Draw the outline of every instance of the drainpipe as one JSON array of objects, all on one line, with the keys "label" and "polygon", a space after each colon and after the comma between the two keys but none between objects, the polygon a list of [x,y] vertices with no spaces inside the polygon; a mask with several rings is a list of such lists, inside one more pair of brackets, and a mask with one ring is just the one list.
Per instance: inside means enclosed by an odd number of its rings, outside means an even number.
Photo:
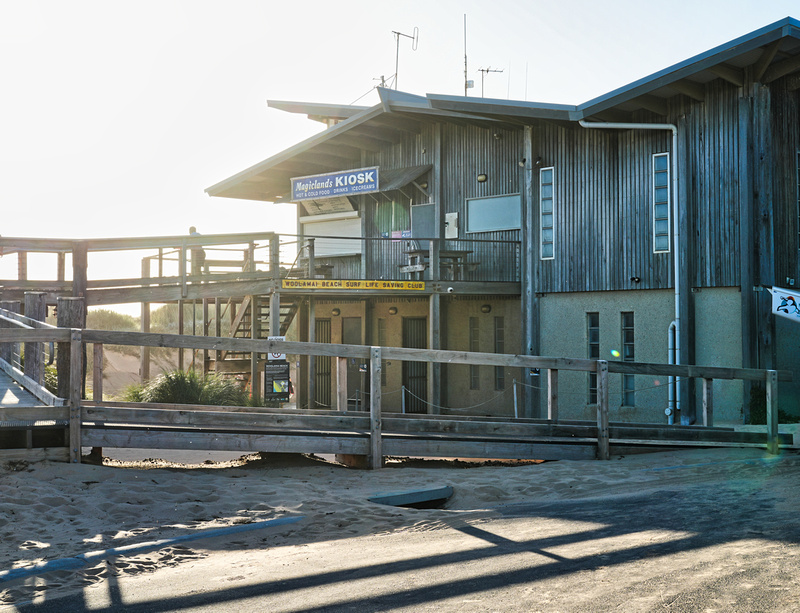
[{"label": "drainpipe", "polygon": [[[676,377],[670,374],[668,382],[668,407],[665,412],[668,417],[668,424],[673,426],[676,408],[675,402],[676,396]],[[668,337],[668,364],[675,364],[675,346],[676,340],[675,336],[676,328],[674,320],[669,326]]]},{"label": "drainpipe", "polygon": [[[581,119],[578,123],[585,128],[617,129],[628,130],[670,130],[672,134],[672,191],[673,205],[672,209],[673,229],[674,290],[675,303],[674,310],[674,320],[669,327],[670,338],[674,338],[673,346],[670,350],[670,357],[674,359],[674,364],[680,364],[680,265],[679,258],[680,240],[678,210],[678,163],[677,159],[678,145],[678,129],[676,124],[601,122],[588,122]],[[672,412],[668,423],[673,423],[674,414],[680,412],[680,393],[681,381],[678,377],[675,383],[674,406],[670,405]],[[670,390],[674,389],[671,384]]]}]

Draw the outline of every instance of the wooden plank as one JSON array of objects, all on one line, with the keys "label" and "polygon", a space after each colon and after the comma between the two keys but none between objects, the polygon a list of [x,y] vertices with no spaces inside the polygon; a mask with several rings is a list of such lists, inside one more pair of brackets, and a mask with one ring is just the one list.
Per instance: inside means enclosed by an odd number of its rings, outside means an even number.
[{"label": "wooden plank", "polygon": [[168,410],[160,409],[88,407],[84,406],[82,412],[84,423],[90,422],[102,425],[107,423],[126,424],[135,424],[147,426],[193,426],[210,428],[252,430],[298,429],[358,432],[365,435],[369,432],[369,417],[363,413],[320,415],[254,413],[237,412],[233,413],[221,412],[218,407],[213,411]]},{"label": "wooden plank", "polygon": [[594,442],[583,444],[567,445],[521,442],[460,441],[405,439],[401,440],[385,437],[383,444],[384,456],[451,458],[520,459],[556,460],[560,459],[583,460],[596,459],[596,446]]},{"label": "wooden plank", "polygon": [[0,464],[11,462],[35,462],[46,461],[69,462],[69,451],[67,447],[53,447],[51,448],[13,449],[0,449]]},{"label": "wooden plank", "polygon": [[67,420],[69,417],[69,409],[65,407],[35,406],[18,406],[0,405],[0,422],[11,421],[61,420]]},{"label": "wooden plank", "polygon": [[452,486],[444,485],[430,487],[396,492],[374,494],[367,499],[370,502],[386,505],[403,507],[417,505],[423,503],[432,503],[438,501],[445,501],[452,497],[454,491]]},{"label": "wooden plank", "polygon": [[204,432],[177,432],[115,429],[111,430],[84,428],[82,432],[82,439],[85,446],[156,449],[176,449],[237,451],[244,453],[252,452],[350,454],[367,455],[369,451],[369,438],[317,436],[285,436]]}]

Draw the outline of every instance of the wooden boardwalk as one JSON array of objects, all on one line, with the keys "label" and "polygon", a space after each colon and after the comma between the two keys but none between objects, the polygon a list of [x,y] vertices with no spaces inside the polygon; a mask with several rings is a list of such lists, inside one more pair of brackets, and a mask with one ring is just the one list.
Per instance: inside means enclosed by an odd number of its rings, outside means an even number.
[{"label": "wooden boardwalk", "polygon": [[0,370],[0,405],[5,406],[44,406],[44,403],[5,373]]}]

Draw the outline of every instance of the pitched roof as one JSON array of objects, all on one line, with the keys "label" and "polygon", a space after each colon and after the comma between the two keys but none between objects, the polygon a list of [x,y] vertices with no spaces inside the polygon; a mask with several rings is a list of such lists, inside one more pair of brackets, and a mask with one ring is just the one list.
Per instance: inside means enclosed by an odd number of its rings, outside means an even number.
[{"label": "pitched roof", "polygon": [[[440,121],[509,129],[541,121],[569,123],[585,119],[612,121],[630,121],[632,113],[644,109],[659,115],[667,115],[669,99],[679,95],[703,101],[707,84],[716,79],[721,79],[740,87],[749,82],[770,83],[782,77],[800,73],[800,22],[788,17],[577,106],[430,94],[422,96],[386,89],[379,89],[380,103],[372,107],[272,101],[268,106],[291,112],[307,114],[310,118],[326,122],[333,119],[338,123],[284,151],[206,189],[209,195],[260,200],[275,201],[287,195],[291,178],[360,167],[361,150],[379,151],[387,145],[398,142],[408,133],[418,133],[425,122]],[[795,86],[800,90],[800,76]]]}]

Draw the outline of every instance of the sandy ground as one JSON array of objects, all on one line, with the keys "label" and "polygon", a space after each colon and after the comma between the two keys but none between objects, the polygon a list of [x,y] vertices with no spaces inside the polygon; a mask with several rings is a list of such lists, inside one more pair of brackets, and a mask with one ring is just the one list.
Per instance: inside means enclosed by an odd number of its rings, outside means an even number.
[{"label": "sandy ground", "polygon": [[[0,611],[580,611],[800,611],[800,457],[795,452],[767,458],[760,450],[713,450],[682,451],[617,458],[607,462],[554,462],[509,466],[410,461],[377,471],[360,471],[302,456],[194,457],[195,465],[152,459],[158,452],[139,452],[139,459],[106,459],[104,465],[47,463],[4,465],[0,471],[0,573],[100,550],[165,539],[178,539],[146,553],[100,557],[80,568],[38,573],[8,581],[0,574]],[[411,509],[378,505],[367,500],[371,495],[441,484],[452,485],[455,493],[442,509]],[[203,531],[286,517],[302,518],[296,523],[184,542],[178,540]]]}]

